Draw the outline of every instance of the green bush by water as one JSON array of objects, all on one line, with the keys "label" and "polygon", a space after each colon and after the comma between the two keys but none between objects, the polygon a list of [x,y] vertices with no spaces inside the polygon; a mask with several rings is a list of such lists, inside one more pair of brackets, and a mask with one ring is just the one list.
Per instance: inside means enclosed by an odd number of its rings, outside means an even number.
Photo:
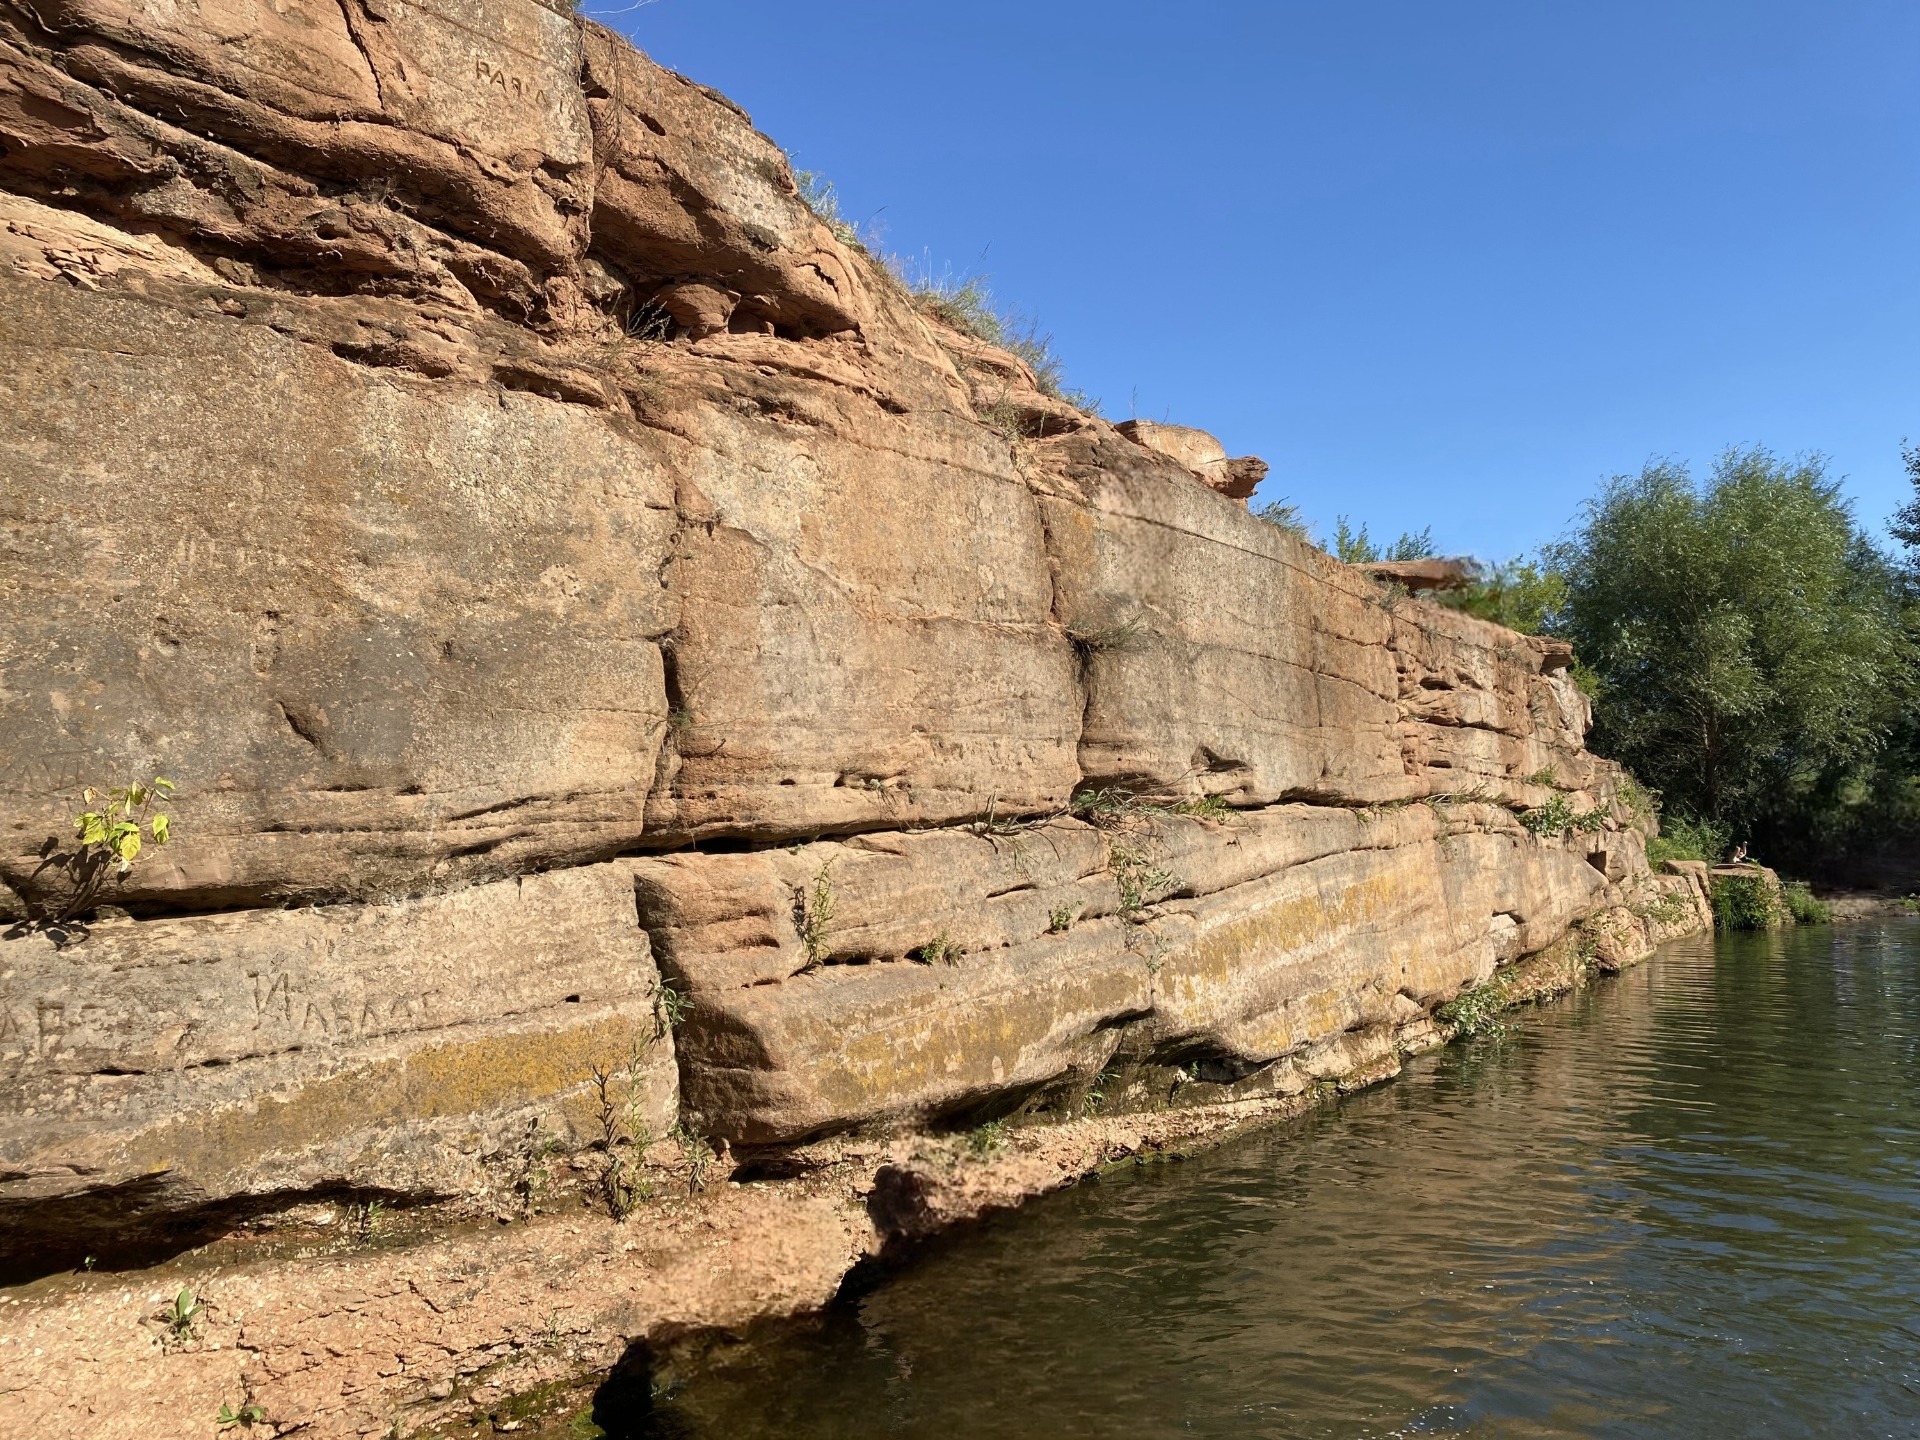
[{"label": "green bush by water", "polygon": [[1752,876],[1723,877],[1715,879],[1712,886],[1712,902],[1716,928],[1722,930],[1766,930],[1780,922],[1776,899],[1763,877],[1757,874]]},{"label": "green bush by water", "polygon": [[1831,907],[1813,895],[1809,886],[1803,882],[1790,882],[1785,885],[1783,895],[1784,903],[1796,924],[1829,924],[1832,919]]},{"label": "green bush by water", "polygon": [[1647,842],[1647,855],[1649,864],[1656,867],[1668,860],[1695,860],[1715,864],[1726,853],[1730,839],[1727,827],[1710,822],[1691,819],[1683,815],[1662,815],[1660,823],[1661,833]]}]

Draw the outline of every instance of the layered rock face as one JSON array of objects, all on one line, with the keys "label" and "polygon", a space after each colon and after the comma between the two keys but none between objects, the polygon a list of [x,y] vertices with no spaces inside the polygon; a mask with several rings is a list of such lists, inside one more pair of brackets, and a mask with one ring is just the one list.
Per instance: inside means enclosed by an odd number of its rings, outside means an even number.
[{"label": "layered rock face", "polygon": [[[1116,429],[1041,391],[1021,361],[928,319],[894,280],[802,204],[783,155],[732,104],[540,0],[164,5],[152,0],[0,1],[0,792],[0,873],[16,925],[0,943],[0,1228],[30,1238],[87,1222],[126,1232],[326,1191],[425,1198],[474,1190],[524,1145],[594,1141],[592,1072],[618,1069],[648,1128],[684,1123],[743,1147],[1007,1110],[1124,1065],[1170,1066],[1242,1092],[1303,1086],[1387,1053],[1457,991],[1606,912],[1630,949],[1695,922],[1693,881],[1652,878],[1615,770],[1583,751],[1588,711],[1555,648],[1382,588],[1245,510],[1249,462]],[[83,941],[39,929],[81,790],[161,773],[179,784],[175,842],[142,858]],[[1560,804],[1587,827],[1522,822]]]}]

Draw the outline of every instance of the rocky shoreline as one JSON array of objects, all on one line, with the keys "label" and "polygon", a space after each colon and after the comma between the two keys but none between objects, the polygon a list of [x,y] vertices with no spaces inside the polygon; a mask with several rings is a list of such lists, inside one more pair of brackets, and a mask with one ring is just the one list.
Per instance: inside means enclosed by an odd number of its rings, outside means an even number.
[{"label": "rocky shoreline", "polygon": [[[53,1276],[0,1296],[0,1418],[19,1434],[81,1429],[100,1440],[200,1433],[222,1407],[258,1406],[276,1434],[424,1436],[510,1431],[589,1399],[594,1377],[621,1369],[668,1367],[769,1324],[825,1308],[853,1276],[907,1261],[919,1244],[1116,1166],[1176,1159],[1254,1127],[1281,1122],[1398,1074],[1402,1058],[1447,1043],[1459,1026],[1427,1019],[1404,1028],[1385,1051],[1291,1093],[1245,1094],[1161,1071],[1118,1078],[1090,1114],[953,1133],[842,1138],[781,1152],[777,1175],[752,1162],[698,1178],[666,1144],[649,1171],[656,1193],[621,1224],[597,1212],[591,1167],[555,1177],[534,1202],[506,1193],[487,1205],[371,1217],[347,1205],[309,1204],[149,1270]],[[1666,933],[1693,933],[1693,925],[1655,926],[1622,911],[1513,967],[1502,980],[1497,1009],[1546,1000],[1642,960]],[[168,1307],[183,1286],[207,1309],[183,1335],[168,1325]]]},{"label": "rocky shoreline", "polygon": [[[235,4],[214,20],[122,0],[0,4],[0,470],[0,925],[0,1265],[0,1430],[145,1437],[259,1427],[318,1436],[427,1432],[652,1348],[819,1308],[855,1271],[993,1208],[1319,1102],[1518,999],[1624,963],[1710,922],[1704,866],[1649,867],[1650,797],[1584,745],[1591,715],[1564,644],[1499,628],[1336,559],[1246,508],[1264,465],[1187,426],[1113,424],[897,276],[806,201],[783,154],[730,100],[657,66],[618,36],[544,0],[477,0],[457,19],[417,6]],[[81,794],[169,776],[173,832],[95,896],[82,882]]]}]

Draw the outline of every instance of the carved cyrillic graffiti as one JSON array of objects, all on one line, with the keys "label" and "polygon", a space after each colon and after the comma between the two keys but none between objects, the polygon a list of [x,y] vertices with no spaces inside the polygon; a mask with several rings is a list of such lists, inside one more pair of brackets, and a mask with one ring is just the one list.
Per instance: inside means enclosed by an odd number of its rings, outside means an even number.
[{"label": "carved cyrillic graffiti", "polygon": [[270,1027],[292,1029],[304,1039],[313,1036],[341,1039],[388,1030],[407,1029],[430,1021],[441,1000],[440,991],[404,992],[388,996],[341,997],[309,994],[286,971],[250,973],[256,1030]]}]

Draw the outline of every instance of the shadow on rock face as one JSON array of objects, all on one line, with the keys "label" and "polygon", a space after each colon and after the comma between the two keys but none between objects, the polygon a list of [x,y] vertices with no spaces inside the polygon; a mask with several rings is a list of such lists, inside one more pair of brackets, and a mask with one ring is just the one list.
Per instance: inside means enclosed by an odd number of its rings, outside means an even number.
[{"label": "shadow on rock face", "polygon": [[402,1198],[388,1193],[348,1188],[274,1194],[196,1204],[189,1188],[167,1175],[156,1175],[61,1196],[52,1203],[28,1197],[0,1202],[0,1286],[22,1284],[85,1266],[105,1271],[128,1270],[161,1263],[222,1238],[238,1226],[299,1205],[314,1203],[361,1204],[374,1198],[389,1206]]}]

